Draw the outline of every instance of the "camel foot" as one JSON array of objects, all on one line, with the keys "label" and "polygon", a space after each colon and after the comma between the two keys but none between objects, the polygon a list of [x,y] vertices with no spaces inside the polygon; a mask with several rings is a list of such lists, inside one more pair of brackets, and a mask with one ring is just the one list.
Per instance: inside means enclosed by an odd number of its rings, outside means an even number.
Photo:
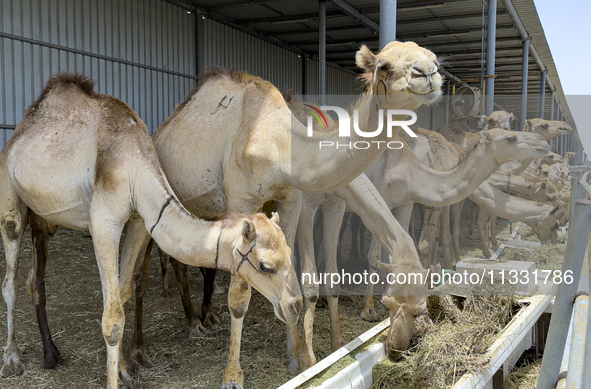
[{"label": "camel foot", "polygon": [[196,323],[189,328],[189,339],[195,339],[200,338],[206,335],[206,330],[204,326],[202,325],[200,320],[197,320]]},{"label": "camel foot", "polygon": [[294,372],[298,372],[299,370],[299,364],[297,360],[297,359],[290,357],[290,361],[288,366],[289,370],[293,371]]},{"label": "camel foot", "polygon": [[229,383],[223,383],[222,385],[222,389],[244,389],[243,384],[241,383],[231,382],[227,382]]},{"label": "camel foot", "polygon": [[316,308],[327,308],[328,306],[328,304],[327,299],[325,295],[320,295],[322,296],[319,296],[317,301],[316,304]]},{"label": "camel foot", "polygon": [[141,385],[134,380],[126,371],[122,370],[120,371],[119,372],[119,378],[122,384],[122,388],[133,389],[141,389]]},{"label": "camel foot", "polygon": [[219,318],[215,313],[212,308],[208,309],[202,309],[200,320],[204,327],[211,327],[218,323],[219,322]]},{"label": "camel foot", "polygon": [[153,363],[147,353],[145,346],[139,347],[133,347],[132,345],[132,349],[130,353],[129,364],[129,371],[135,371],[141,366],[145,368],[153,368]]},{"label": "camel foot", "polygon": [[308,353],[303,350],[300,356],[300,360],[298,364],[299,365],[297,370],[298,374],[306,370],[316,364],[316,359],[314,354],[312,350],[311,349]]},{"label": "camel foot", "polygon": [[44,354],[44,369],[56,369],[58,365],[62,364],[63,360],[61,356],[59,350],[53,344],[49,351],[45,356]]},{"label": "camel foot", "polygon": [[380,321],[380,319],[377,313],[374,308],[364,308],[360,315],[362,319],[368,322],[376,322]]},{"label": "camel foot", "polygon": [[488,257],[489,259],[492,255],[489,249],[482,249],[483,256],[488,259]]},{"label": "camel foot", "polygon": [[334,352],[342,347],[346,344],[345,340],[341,337],[337,338],[339,339],[331,340],[331,351]]},{"label": "camel foot", "polygon": [[24,373],[25,369],[24,365],[20,361],[20,355],[17,348],[14,344],[7,347],[4,353],[4,359],[5,363],[0,371],[0,375],[5,378],[10,376],[21,375]]},{"label": "camel foot", "polygon": [[227,294],[229,290],[228,286],[222,286],[216,283],[214,283],[214,291],[213,293],[218,295],[221,294]]}]

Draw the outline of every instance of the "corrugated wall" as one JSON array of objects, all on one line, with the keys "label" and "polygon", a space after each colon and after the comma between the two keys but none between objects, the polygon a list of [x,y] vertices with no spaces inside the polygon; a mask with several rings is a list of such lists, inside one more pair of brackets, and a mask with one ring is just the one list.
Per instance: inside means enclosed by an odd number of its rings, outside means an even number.
[{"label": "corrugated wall", "polygon": [[[12,129],[21,120],[27,106],[33,102],[50,76],[60,71],[81,72],[97,81],[98,92],[115,96],[128,103],[146,123],[151,134],[167,118],[177,104],[182,102],[195,84],[196,55],[195,46],[195,15],[162,0],[0,0],[0,122],[2,147],[12,133]],[[204,64],[244,70],[268,80],[282,90],[292,90],[295,95],[304,92],[303,65],[307,72],[305,77],[307,94],[318,94],[318,61],[313,59],[303,60],[299,55],[210,19],[203,20]],[[327,93],[331,95],[359,95],[360,89],[354,74],[328,65],[327,70]]]},{"label": "corrugated wall", "polygon": [[[21,120],[25,109],[37,96],[50,76],[59,71],[80,72],[92,77],[97,83],[96,90],[119,98],[128,103],[146,123],[151,133],[171,113],[175,106],[183,100],[195,83],[194,16],[173,5],[157,0],[2,0],[0,4],[0,126],[14,126]],[[11,136],[11,131],[3,130],[2,143]]]}]

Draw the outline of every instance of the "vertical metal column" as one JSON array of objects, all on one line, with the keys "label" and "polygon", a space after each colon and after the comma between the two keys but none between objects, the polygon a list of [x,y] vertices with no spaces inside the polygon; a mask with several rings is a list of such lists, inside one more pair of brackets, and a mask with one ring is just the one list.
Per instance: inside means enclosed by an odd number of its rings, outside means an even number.
[{"label": "vertical metal column", "polygon": [[549,120],[554,120],[554,115],[555,97],[555,87],[552,91],[551,95],[550,106],[550,115]]},{"label": "vertical metal column", "polygon": [[528,95],[527,90],[528,86],[529,54],[529,49],[531,40],[532,39],[528,37],[523,43],[522,73],[521,103],[520,126],[519,130],[522,131],[525,126],[525,122],[527,118],[527,99]]},{"label": "vertical metal column", "polygon": [[204,32],[204,15],[202,11],[198,10],[195,14],[195,43],[196,47],[195,51],[196,59],[196,74],[202,74],[204,67],[204,51],[205,47]]},{"label": "vertical metal column", "polygon": [[396,40],[396,27],[397,5],[397,0],[380,0],[380,13],[379,36],[379,46],[380,50],[382,49],[389,43]]},{"label": "vertical metal column", "polygon": [[538,117],[544,119],[545,107],[545,93],[546,83],[547,69],[545,69],[545,70],[541,72],[541,81],[540,89],[541,87],[540,96],[540,104],[538,108],[539,109],[538,113]]},{"label": "vertical metal column", "polygon": [[[568,235],[568,242],[562,268],[562,275],[567,271],[572,272],[574,282],[568,284],[563,282],[558,285],[556,299],[549,328],[537,389],[554,389],[556,385],[570,321],[575,294],[577,289],[591,226],[591,200],[578,200],[575,207],[574,216],[570,221],[571,226]],[[573,203],[578,199],[573,197]],[[576,185],[578,187],[578,177]],[[573,189],[575,184],[573,180]]]},{"label": "vertical metal column", "polygon": [[326,104],[326,36],[326,4],[324,0],[320,0],[319,3],[319,88],[320,102],[322,106]]},{"label": "vertical metal column", "polygon": [[304,96],[308,94],[307,81],[308,83],[307,64],[308,59],[306,54],[302,54],[301,57],[302,61],[301,65],[302,69],[302,95],[305,95]]},{"label": "vertical metal column", "polygon": [[497,0],[489,0],[488,7],[487,43],[486,56],[485,97],[485,115],[490,115],[494,110],[494,84],[495,66],[496,44],[496,28],[497,6]]},{"label": "vertical metal column", "polygon": [[447,126],[449,123],[449,116],[450,104],[451,84],[450,79],[448,79],[446,83],[446,88],[445,107],[444,118],[444,122]]}]

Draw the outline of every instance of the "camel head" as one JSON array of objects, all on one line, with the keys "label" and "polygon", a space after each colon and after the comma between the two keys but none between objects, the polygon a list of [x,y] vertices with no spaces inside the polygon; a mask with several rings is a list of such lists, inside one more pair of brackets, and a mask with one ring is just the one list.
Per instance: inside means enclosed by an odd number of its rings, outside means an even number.
[{"label": "camel head", "polygon": [[534,159],[544,157],[549,151],[549,145],[543,137],[539,134],[510,131],[498,128],[488,130],[484,130],[479,133],[482,139],[479,142],[479,144],[484,144],[491,149],[497,163],[501,164],[513,160],[530,158]]},{"label": "camel head", "polygon": [[380,108],[406,109],[413,110],[424,104],[431,104],[437,101],[441,95],[442,77],[438,72],[439,63],[436,56],[430,51],[419,46],[413,42],[402,42],[394,41],[385,46],[379,54],[374,55],[364,44],[356,54],[356,64],[363,69],[365,73],[360,77],[365,81],[368,93],[379,97],[377,101]]},{"label": "camel head", "polygon": [[560,222],[565,216],[565,210],[559,204],[551,210],[543,213],[539,216],[534,225],[531,225],[532,230],[534,231],[542,243],[549,242],[556,243],[557,237],[557,231],[561,223]]},{"label": "camel head", "polygon": [[381,300],[383,305],[389,310],[390,320],[390,327],[388,331],[386,346],[386,353],[389,358],[396,361],[402,357],[402,352],[406,351],[409,347],[413,333],[415,320],[419,316],[428,314],[426,301],[427,289],[427,283],[422,283],[420,277],[414,279],[415,275],[422,274],[427,280],[431,271],[423,269],[421,266],[413,266],[412,270],[403,270],[404,266],[389,264],[378,262],[378,267],[384,271],[389,277],[396,276],[406,275],[406,282],[398,281],[395,283],[388,281],[389,285]]},{"label": "camel head", "polygon": [[551,152],[550,151],[542,160],[542,164],[546,164],[546,165],[550,166],[557,163],[563,163],[564,161],[563,157],[562,157],[558,154]]},{"label": "camel head", "polygon": [[538,118],[526,120],[525,125],[523,129],[524,132],[534,132],[542,135],[547,140],[549,140],[562,135],[567,135],[572,133],[572,129],[566,122],[560,121],[554,121]]},{"label": "camel head", "polygon": [[570,161],[572,159],[577,157],[578,156],[577,153],[573,152],[568,152],[566,153],[565,153],[564,157],[563,157],[565,161]]},{"label": "camel head", "polygon": [[292,325],[297,323],[298,317],[303,305],[301,296],[296,279],[292,274],[291,257],[291,251],[286,242],[284,234],[278,224],[279,220],[278,214],[274,212],[271,220],[261,213],[248,216],[230,217],[231,222],[226,225],[231,241],[233,262],[230,271],[235,276],[240,276],[269,300],[273,305],[275,314],[279,319]]},{"label": "camel head", "polygon": [[513,113],[509,113],[505,111],[493,111],[490,116],[482,115],[481,120],[484,125],[483,131],[484,130],[497,127],[505,129],[510,131],[511,127],[511,123],[514,121],[514,117]]}]

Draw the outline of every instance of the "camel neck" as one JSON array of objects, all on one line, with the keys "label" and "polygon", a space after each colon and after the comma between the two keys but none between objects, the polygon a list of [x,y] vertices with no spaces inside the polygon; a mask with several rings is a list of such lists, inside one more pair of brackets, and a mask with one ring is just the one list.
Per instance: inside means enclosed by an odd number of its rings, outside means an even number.
[{"label": "camel neck", "polygon": [[223,268],[227,267],[226,261],[220,259],[220,248],[228,244],[222,237],[223,221],[207,221],[196,217],[187,211],[177,199],[163,174],[159,178],[158,174],[143,174],[134,193],[137,211],[144,220],[146,229],[154,239],[161,249],[177,260],[187,265],[213,268],[219,266]]},{"label": "camel neck", "polygon": [[[345,185],[359,175],[368,167],[388,148],[387,144],[398,134],[400,127],[394,127],[392,131],[392,137],[388,137],[387,124],[388,124],[387,109],[379,110],[376,98],[371,95],[364,95],[348,110],[349,118],[349,137],[339,137],[340,121],[335,122],[323,133],[314,133],[313,137],[308,136],[307,128],[292,115],[291,144],[291,179],[292,185],[301,190],[313,193],[323,192],[327,189],[335,190]],[[376,131],[381,124],[383,130],[375,136],[369,137],[361,135],[356,131],[367,133]],[[406,120],[406,115],[394,115],[390,120]],[[395,109],[406,109],[411,107],[403,105],[400,97],[401,104]],[[358,123],[357,129],[354,126]]]}]

